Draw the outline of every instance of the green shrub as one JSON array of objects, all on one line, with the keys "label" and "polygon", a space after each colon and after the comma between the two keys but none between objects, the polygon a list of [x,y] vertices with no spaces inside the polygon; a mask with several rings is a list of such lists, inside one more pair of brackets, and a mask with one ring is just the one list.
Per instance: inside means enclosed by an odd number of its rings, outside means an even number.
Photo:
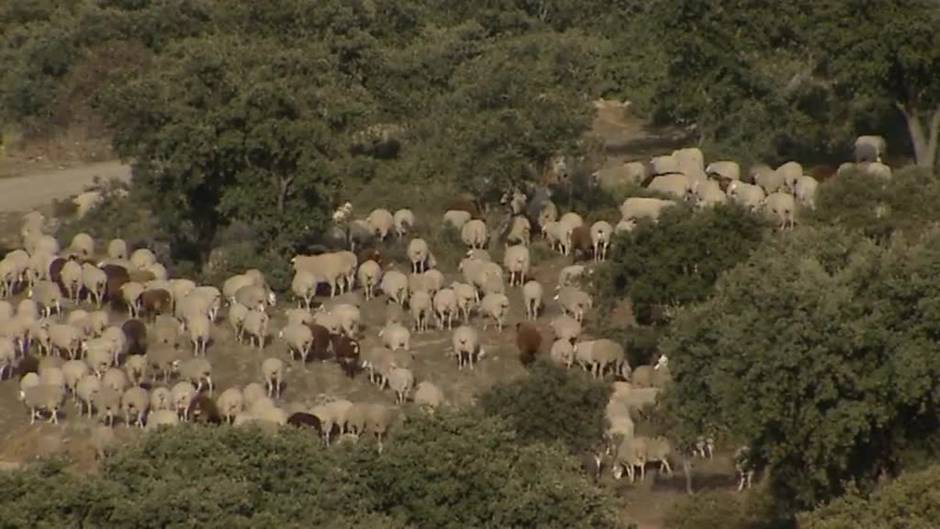
[{"label": "green shrub", "polygon": [[769,529],[776,527],[787,527],[786,520],[777,520],[773,513],[769,496],[765,491],[755,490],[746,494],[727,491],[710,491],[683,497],[669,510],[664,521],[664,528],[669,529]]},{"label": "green shrub", "polygon": [[504,418],[514,429],[520,438],[528,442],[560,442],[573,453],[592,448],[602,437],[604,426],[604,409],[610,393],[609,385],[593,379],[586,373],[580,370],[566,370],[547,361],[539,361],[534,364],[527,378],[494,387],[480,397],[480,404],[487,414]]}]

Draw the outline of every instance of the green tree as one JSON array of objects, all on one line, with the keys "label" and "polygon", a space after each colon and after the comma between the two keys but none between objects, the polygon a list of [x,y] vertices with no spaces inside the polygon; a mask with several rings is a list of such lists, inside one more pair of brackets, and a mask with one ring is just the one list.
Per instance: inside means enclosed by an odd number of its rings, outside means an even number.
[{"label": "green tree", "polygon": [[618,237],[612,245],[611,257],[595,281],[597,291],[601,298],[627,296],[633,301],[638,321],[645,324],[655,321],[656,310],[663,307],[673,307],[704,300],[721,273],[742,261],[761,243],[768,228],[768,222],[738,206],[728,205],[696,212],[689,208],[677,207],[665,209],[657,224],[642,223],[634,230]]},{"label": "green tree", "polygon": [[899,478],[881,485],[877,490],[867,497],[857,491],[853,491],[825,506],[799,516],[799,527],[806,529],[852,529],[860,527],[875,529],[930,529],[936,527],[940,516],[940,466],[935,465],[924,470],[902,474]]},{"label": "green tree", "polygon": [[840,494],[846,479],[854,478],[868,482],[879,473],[896,468],[898,453],[905,445],[937,428],[929,419],[937,414],[938,390],[930,381],[940,376],[940,363],[933,352],[938,346],[932,320],[938,290],[924,281],[940,263],[935,247],[939,236],[933,232],[922,244],[909,248],[899,245],[885,249],[856,234],[830,228],[818,230],[804,229],[768,241],[745,262],[722,275],[710,300],[681,310],[661,345],[669,356],[674,385],[669,399],[686,438],[699,432],[720,430],[750,445],[756,461],[767,465],[775,495],[789,508],[812,505]]},{"label": "green tree", "polygon": [[610,390],[608,385],[590,378],[586,373],[571,373],[564,369],[548,362],[536,362],[527,378],[494,387],[480,397],[480,405],[487,414],[504,418],[513,428],[519,438],[527,442],[562,442],[573,454],[592,448],[602,437],[604,430],[604,408],[609,397]]}]

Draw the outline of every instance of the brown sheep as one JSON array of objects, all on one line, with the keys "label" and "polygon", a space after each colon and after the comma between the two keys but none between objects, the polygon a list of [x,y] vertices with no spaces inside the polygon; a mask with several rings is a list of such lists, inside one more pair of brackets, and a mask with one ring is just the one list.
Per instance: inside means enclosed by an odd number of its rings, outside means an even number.
[{"label": "brown sheep", "polygon": [[67,290],[62,282],[61,273],[62,269],[67,261],[65,258],[57,257],[52,260],[49,265],[49,279],[54,282],[57,283],[60,289],[64,294]]},{"label": "brown sheep", "polygon": [[184,416],[189,417],[192,422],[205,423],[217,425],[222,424],[222,418],[220,413],[214,400],[208,396],[205,390],[202,390],[191,400],[188,408]]},{"label": "brown sheep", "polygon": [[360,347],[359,342],[344,335],[333,335],[331,338],[332,348],[337,362],[349,378],[353,378],[361,368],[360,355]]},{"label": "brown sheep", "polygon": [[114,304],[122,302],[121,291],[121,286],[130,281],[130,276],[126,268],[118,265],[106,264],[101,267],[107,278],[106,288],[105,290],[104,299]]},{"label": "brown sheep", "polygon": [[296,412],[289,416],[287,420],[287,424],[300,428],[309,428],[314,430],[318,438],[322,436],[322,425],[320,419],[312,414],[304,412]]},{"label": "brown sheep", "polygon": [[447,204],[443,211],[453,210],[464,211],[470,213],[472,219],[477,219],[482,218],[479,210],[472,196],[462,195],[455,198]]},{"label": "brown sheep", "polygon": [[308,324],[312,332],[313,340],[308,357],[323,361],[329,358],[330,354],[329,351],[331,344],[331,335],[328,329],[321,325],[314,323]]},{"label": "brown sheep", "polygon": [[170,313],[172,309],[172,298],[170,293],[163,289],[151,289],[143,292],[140,297],[141,305],[141,312],[149,314],[153,321],[158,314]]},{"label": "brown sheep", "polygon": [[542,340],[542,336],[536,327],[530,323],[522,322],[516,323],[516,344],[519,351],[520,361],[524,366],[528,366],[533,363],[540,351]]},{"label": "brown sheep", "polygon": [[136,354],[141,355],[146,354],[147,344],[147,330],[146,326],[142,321],[135,319],[129,319],[122,324],[121,328],[127,340],[128,348],[128,354]]},{"label": "brown sheep", "polygon": [[579,255],[583,259],[593,256],[593,242],[590,231],[590,227],[586,225],[582,225],[573,229],[570,236],[571,240],[570,246],[571,250],[572,260],[574,262],[578,261]]}]

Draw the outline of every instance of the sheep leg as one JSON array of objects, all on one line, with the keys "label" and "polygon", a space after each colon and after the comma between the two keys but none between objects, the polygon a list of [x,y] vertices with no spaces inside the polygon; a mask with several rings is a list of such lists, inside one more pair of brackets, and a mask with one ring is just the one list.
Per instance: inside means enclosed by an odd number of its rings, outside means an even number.
[{"label": "sheep leg", "polygon": [[671,467],[669,463],[665,458],[661,462],[661,471],[666,473],[668,475],[672,475],[672,471]]}]

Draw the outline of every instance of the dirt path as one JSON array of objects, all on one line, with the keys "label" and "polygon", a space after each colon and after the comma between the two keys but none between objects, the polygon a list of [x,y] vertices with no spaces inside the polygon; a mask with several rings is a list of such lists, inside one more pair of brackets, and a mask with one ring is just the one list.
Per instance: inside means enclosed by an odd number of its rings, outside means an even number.
[{"label": "dirt path", "polygon": [[59,169],[42,170],[14,177],[0,179],[0,212],[13,212],[26,211],[48,205],[51,201],[65,198],[80,193],[98,177],[105,181],[116,178],[126,181],[130,179],[130,167],[118,161],[110,161]]}]

